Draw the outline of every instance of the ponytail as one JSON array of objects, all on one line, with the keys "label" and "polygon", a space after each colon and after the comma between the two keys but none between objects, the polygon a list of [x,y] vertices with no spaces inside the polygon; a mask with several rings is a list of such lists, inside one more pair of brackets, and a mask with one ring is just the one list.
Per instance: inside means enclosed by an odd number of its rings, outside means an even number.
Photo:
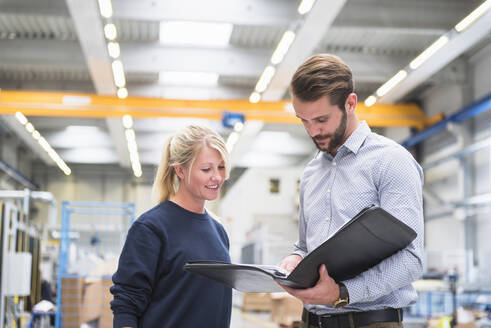
[{"label": "ponytail", "polygon": [[164,146],[164,150],[162,156],[156,175],[153,185],[152,190],[152,200],[157,203],[160,203],[170,199],[175,193],[175,180],[176,174],[174,168],[170,162],[170,152],[171,144],[173,137],[169,137],[166,142]]}]

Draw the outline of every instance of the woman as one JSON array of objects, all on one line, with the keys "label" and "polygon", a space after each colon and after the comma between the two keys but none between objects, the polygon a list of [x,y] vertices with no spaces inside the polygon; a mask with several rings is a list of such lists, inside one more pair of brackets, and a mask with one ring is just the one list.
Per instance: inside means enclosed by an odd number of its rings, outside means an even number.
[{"label": "woman", "polygon": [[198,126],[189,126],[172,137],[167,142],[156,176],[153,187],[158,200],[158,205],[141,215],[130,228],[119,262],[118,270],[113,276],[114,287],[110,287],[115,299],[110,303],[114,314],[114,327],[177,328],[194,327],[229,327],[231,310],[231,289],[217,282],[182,270],[184,263],[194,260],[213,260],[230,262],[228,237],[222,225],[210,217],[204,206],[206,200],[216,199],[223,182],[228,176],[229,170],[228,154],[223,139],[213,130]]}]

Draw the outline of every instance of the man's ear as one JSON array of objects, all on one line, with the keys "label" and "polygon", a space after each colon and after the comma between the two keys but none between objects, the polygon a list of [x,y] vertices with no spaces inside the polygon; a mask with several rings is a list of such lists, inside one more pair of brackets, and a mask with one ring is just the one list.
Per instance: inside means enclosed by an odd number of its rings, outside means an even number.
[{"label": "man's ear", "polygon": [[182,166],[177,164],[178,165],[174,165],[173,167],[175,171],[177,176],[182,180],[184,179],[184,170]]},{"label": "man's ear", "polygon": [[350,93],[352,94],[349,94],[346,100],[345,107],[347,113],[354,112],[355,109],[357,104],[357,95],[354,93]]}]

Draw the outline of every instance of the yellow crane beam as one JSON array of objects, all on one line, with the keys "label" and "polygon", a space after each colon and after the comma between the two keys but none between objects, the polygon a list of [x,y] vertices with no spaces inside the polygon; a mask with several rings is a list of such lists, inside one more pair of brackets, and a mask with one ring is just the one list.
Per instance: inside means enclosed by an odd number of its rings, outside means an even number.
[{"label": "yellow crane beam", "polygon": [[[14,91],[0,90],[0,114],[14,114],[19,111],[28,116],[90,117],[94,118],[119,117],[128,114],[135,118],[166,117],[188,117],[220,120],[224,111],[243,113],[246,120],[258,120],[270,123],[300,124],[300,120],[295,115],[289,101],[283,101],[251,103],[247,100],[183,100],[141,97],[128,97],[124,99],[120,99],[115,96],[56,92]],[[443,118],[439,116],[430,119],[416,104],[376,104],[368,108],[362,103],[358,103],[356,111],[359,118],[367,121],[369,125],[382,127],[399,126],[414,127],[420,129]]]}]

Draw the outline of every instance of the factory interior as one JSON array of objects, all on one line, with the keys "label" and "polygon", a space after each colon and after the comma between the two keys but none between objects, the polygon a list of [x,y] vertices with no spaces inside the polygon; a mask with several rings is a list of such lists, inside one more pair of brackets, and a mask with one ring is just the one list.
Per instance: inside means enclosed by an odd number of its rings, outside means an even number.
[{"label": "factory interior", "polygon": [[[138,0],[0,0],[0,328],[40,327],[95,328],[118,327],[111,308],[113,279],[129,231],[144,213],[158,205],[152,197],[152,188],[167,139],[192,124],[210,128],[222,137],[229,155],[230,172],[214,199],[206,200],[205,209],[226,233],[231,263],[275,266],[292,253],[302,231],[303,215],[302,178],[306,168],[321,153],[292,102],[290,83],[298,67],[314,54],[335,55],[351,68],[357,100],[355,115],[377,134],[407,150],[425,175],[421,189],[424,237],[421,258],[422,274],[406,284],[415,290],[418,297],[402,308],[405,328],[468,328],[491,327],[491,202],[491,0]],[[246,291],[233,288],[231,294],[230,328],[300,328],[305,304],[285,291]],[[347,180],[355,189],[357,182]],[[205,328],[219,326],[203,323]]]}]

